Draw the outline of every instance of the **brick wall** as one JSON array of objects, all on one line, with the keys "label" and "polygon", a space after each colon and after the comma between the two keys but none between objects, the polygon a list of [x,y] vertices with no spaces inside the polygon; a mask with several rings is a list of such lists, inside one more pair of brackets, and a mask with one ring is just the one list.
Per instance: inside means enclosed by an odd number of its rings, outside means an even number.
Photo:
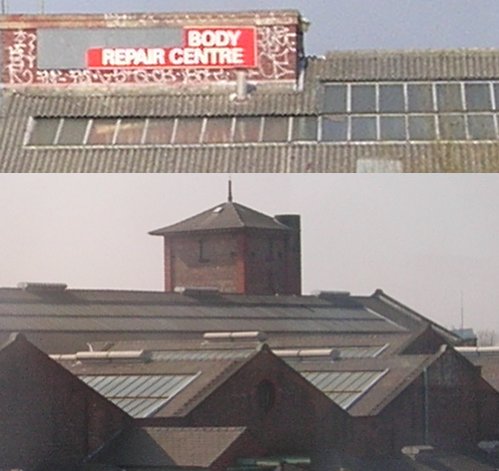
[{"label": "brick wall", "polygon": [[0,441],[0,463],[4,466],[14,468],[45,470],[53,469],[64,470],[74,469],[74,465],[99,447],[125,424],[127,420],[125,414],[94,392],[63,368],[29,343],[24,337],[19,336],[0,351]]},{"label": "brick wall", "polygon": [[165,291],[170,292],[176,287],[215,287],[224,292],[247,294],[300,294],[301,289],[300,258],[299,242],[294,241],[289,233],[281,231],[263,231],[243,231],[207,233],[197,233],[165,238],[164,249]]},{"label": "brick wall", "polygon": [[283,234],[274,232],[264,233],[254,233],[248,236],[246,259],[246,280],[247,294],[273,294],[280,293],[284,294],[288,292],[287,281],[287,238]]},{"label": "brick wall", "polygon": [[[350,425],[348,415],[285,363],[270,352],[263,350],[228,379],[181,420],[172,421],[177,426],[181,424],[191,426],[247,426],[249,431],[257,437],[268,454],[309,454],[330,448],[344,449],[344,439],[348,436]],[[264,381],[272,384],[274,397],[272,406],[266,410],[262,403],[261,386]],[[149,419],[149,426],[164,420],[168,424],[168,419]]]},{"label": "brick wall", "polygon": [[234,233],[218,233],[214,234],[197,234],[167,239],[165,243],[168,248],[165,252],[165,291],[172,291],[176,286],[205,287],[217,287],[223,292],[240,292],[241,286],[240,274],[238,268],[238,260],[241,256],[238,235]]},{"label": "brick wall", "polygon": [[[426,379],[423,372],[415,379],[386,407],[376,417],[360,417],[354,419],[355,436],[349,447],[359,450],[361,455],[375,455],[398,454],[403,446],[425,444],[450,449],[465,449],[475,446],[480,440],[497,438],[499,396],[481,378],[478,370],[453,350],[448,350],[427,368]],[[425,384],[428,391],[425,395]]]}]

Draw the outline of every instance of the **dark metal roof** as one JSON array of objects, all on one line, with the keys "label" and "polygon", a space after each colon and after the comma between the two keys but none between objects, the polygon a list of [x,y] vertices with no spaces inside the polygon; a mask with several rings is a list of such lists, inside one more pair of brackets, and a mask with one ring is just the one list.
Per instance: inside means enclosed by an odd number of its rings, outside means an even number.
[{"label": "dark metal roof", "polygon": [[150,232],[151,235],[166,235],[184,232],[221,230],[234,229],[266,229],[270,230],[287,231],[291,229],[272,217],[237,203],[229,201],[218,205],[203,212],[177,223]]},{"label": "dark metal roof", "polygon": [[438,335],[434,343],[437,347],[439,335],[451,343],[455,343],[451,333],[378,291],[371,296],[331,296],[326,299],[318,296],[263,296],[224,294],[191,296],[186,294],[156,292],[97,290],[32,291],[18,288],[0,288],[0,339],[4,339],[12,332],[22,332],[33,342],[45,351],[52,353],[72,352],[76,349],[86,349],[86,343],[153,340],[158,342],[175,337],[183,342],[189,339],[200,339],[205,332],[259,331],[266,334],[271,348],[311,348],[376,347],[389,346],[380,356],[400,351],[417,336],[421,336],[430,326]]},{"label": "dark metal roof", "polygon": [[[337,307],[326,301],[313,297],[290,297],[221,295],[215,299],[192,299],[180,294],[157,293],[111,292],[68,290],[62,293],[53,293],[45,296],[14,289],[0,289],[0,331],[77,332],[81,331],[92,332],[177,332],[238,331],[259,330],[265,332],[307,332],[311,333],[340,332],[376,333],[391,332],[405,332],[404,328],[391,321],[360,306],[351,308]],[[9,300],[9,293],[14,298]]]}]

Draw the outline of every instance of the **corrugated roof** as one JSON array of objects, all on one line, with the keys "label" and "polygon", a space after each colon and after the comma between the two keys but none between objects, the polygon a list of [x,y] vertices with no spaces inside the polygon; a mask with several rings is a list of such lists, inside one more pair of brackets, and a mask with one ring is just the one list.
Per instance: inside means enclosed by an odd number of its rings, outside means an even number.
[{"label": "corrugated roof", "polygon": [[[231,101],[229,88],[209,88],[196,91],[190,88],[180,90],[115,90],[87,89],[50,91],[32,88],[6,91],[7,116],[0,134],[0,171],[5,172],[299,172],[357,172],[357,162],[369,159],[396,163],[393,168],[401,168],[403,172],[499,172],[499,141],[488,141],[370,142],[311,142],[137,146],[83,146],[25,147],[23,142],[30,117],[71,117],[252,116],[263,115],[316,116],[320,110],[320,86],[322,82],[454,80],[499,80],[499,50],[453,50],[447,51],[372,51],[334,52],[323,58],[309,58],[302,91],[281,87],[261,87],[242,103]],[[388,167],[372,165],[372,169]]]},{"label": "corrugated roof", "polygon": [[289,228],[272,217],[232,201],[228,201],[200,213],[182,221],[150,232],[151,235],[165,235],[184,232],[221,230],[232,229],[263,229],[283,231],[289,231]]},{"label": "corrugated roof", "polygon": [[450,80],[495,78],[499,77],[499,49],[449,49],[447,50],[410,50],[388,51],[384,50],[336,51],[329,52],[325,59],[313,58],[309,60],[309,76],[326,81],[359,80],[379,80],[383,81],[398,80]]},{"label": "corrugated roof", "polygon": [[117,437],[99,453],[94,458],[97,462],[119,464],[126,467],[149,466],[199,468],[208,468],[237,440],[241,437],[245,430],[243,427],[219,428],[208,427],[204,428],[186,427],[179,428],[171,427],[145,427],[129,429],[125,431]]}]

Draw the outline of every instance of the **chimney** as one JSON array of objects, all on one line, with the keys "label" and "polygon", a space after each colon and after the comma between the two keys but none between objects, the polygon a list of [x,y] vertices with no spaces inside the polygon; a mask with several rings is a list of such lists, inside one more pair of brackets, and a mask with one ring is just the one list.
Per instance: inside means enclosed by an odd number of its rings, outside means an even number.
[{"label": "chimney", "polygon": [[299,215],[276,215],[275,219],[279,222],[285,225],[291,229],[288,238],[286,275],[287,273],[286,294],[292,294],[301,295],[301,221]]}]

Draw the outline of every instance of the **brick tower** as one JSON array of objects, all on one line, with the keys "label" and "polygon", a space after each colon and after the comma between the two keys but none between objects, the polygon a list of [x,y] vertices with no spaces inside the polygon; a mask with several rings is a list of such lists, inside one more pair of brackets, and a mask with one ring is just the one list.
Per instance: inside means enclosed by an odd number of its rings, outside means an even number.
[{"label": "brick tower", "polygon": [[264,214],[232,201],[230,186],[228,201],[178,223],[149,232],[164,238],[164,257],[165,291],[171,292],[180,287],[191,288],[216,288],[222,292],[244,294],[301,294],[301,266],[300,215],[281,215],[273,217]]}]

